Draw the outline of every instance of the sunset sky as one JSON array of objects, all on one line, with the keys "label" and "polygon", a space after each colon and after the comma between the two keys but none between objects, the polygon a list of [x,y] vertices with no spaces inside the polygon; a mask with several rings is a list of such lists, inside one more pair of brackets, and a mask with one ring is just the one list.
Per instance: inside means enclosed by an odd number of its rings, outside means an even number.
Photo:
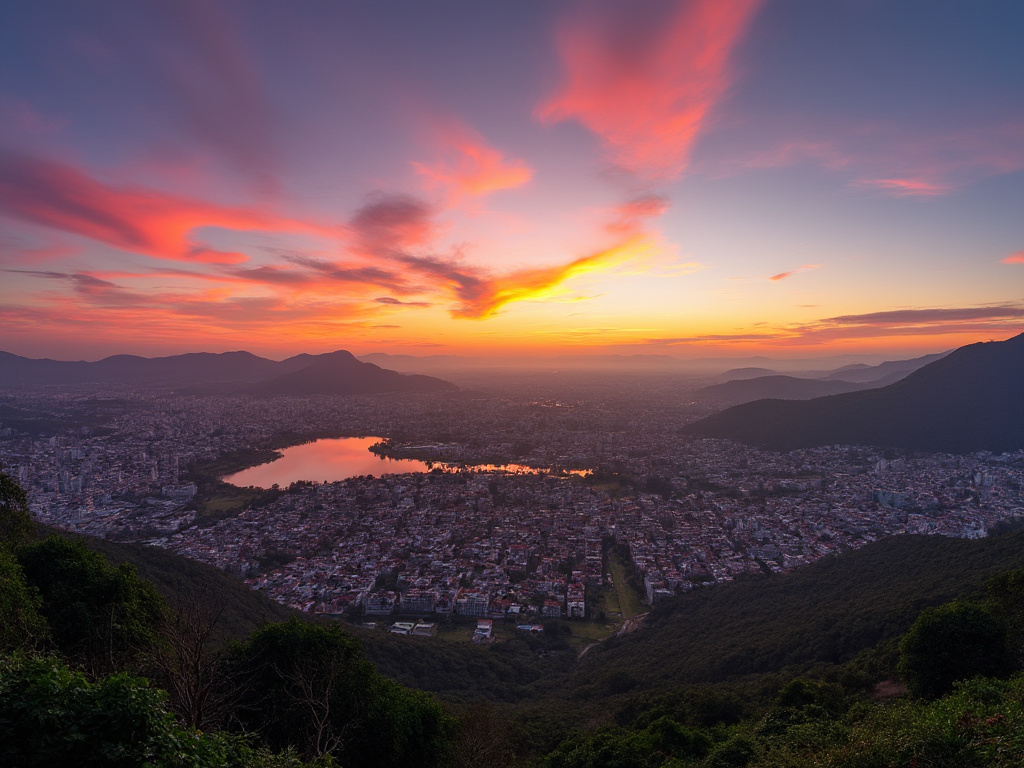
[{"label": "sunset sky", "polygon": [[242,349],[272,357],[339,349],[410,354],[664,354],[681,356],[920,354],[1020,333],[1024,322],[1024,2],[916,0],[456,1],[339,0],[187,2],[5,0],[0,6],[0,349],[32,357],[95,359],[118,352],[150,355]]}]

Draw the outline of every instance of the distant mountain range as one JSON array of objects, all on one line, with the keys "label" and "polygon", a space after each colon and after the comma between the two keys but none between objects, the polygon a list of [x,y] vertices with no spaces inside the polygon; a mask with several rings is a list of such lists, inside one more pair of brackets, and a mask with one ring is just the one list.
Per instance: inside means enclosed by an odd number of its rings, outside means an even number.
[{"label": "distant mountain range", "polygon": [[[874,368],[865,364],[865,360],[873,362],[885,359],[877,355],[847,355],[818,358],[773,358],[761,356],[738,358],[694,358],[655,354],[616,355],[612,354],[565,354],[558,356],[503,355],[495,354],[475,356],[440,355],[417,356],[382,353],[361,354],[359,359],[399,371],[443,376],[469,373],[473,374],[511,370],[518,372],[561,372],[576,371],[589,372],[692,374],[701,376],[718,375],[725,371],[750,371],[745,375],[725,375],[720,380],[783,373],[809,377],[824,376],[844,366]],[[808,373],[810,367],[826,369]],[[745,368],[739,366],[758,366]]]},{"label": "distant mountain range", "polygon": [[831,395],[864,390],[876,386],[883,386],[885,382],[877,384],[830,380],[808,379],[783,375],[770,375],[747,379],[734,380],[697,389],[693,396],[699,399],[734,405],[770,398],[785,400],[804,400]]},{"label": "distant mountain range", "polygon": [[435,392],[456,390],[456,386],[440,379],[419,375],[406,375],[357,360],[349,351],[339,351],[318,355],[301,354],[279,362],[259,357],[245,351],[220,353],[192,353],[158,358],[118,355],[94,362],[31,359],[0,351],[0,386],[10,387],[105,383],[141,386],[215,386],[221,391],[285,395],[334,394],[369,394],[391,392]]},{"label": "distant mountain range", "polygon": [[369,394],[387,392],[416,393],[450,391],[457,389],[455,385],[437,378],[418,374],[404,374],[369,363],[360,361],[345,350],[317,356],[299,356],[310,359],[310,364],[298,370],[288,372],[253,385],[249,390],[255,394],[300,395],[323,394]]},{"label": "distant mountain range", "polygon": [[908,360],[892,361],[872,366],[861,364],[849,365],[830,372],[816,371],[793,375],[781,375],[769,369],[759,368],[734,369],[721,375],[723,382],[702,388],[695,392],[696,398],[734,405],[769,398],[788,400],[803,400],[885,386],[896,382],[913,372],[945,356],[946,352]]},{"label": "distant mountain range", "polygon": [[1024,333],[1005,341],[967,345],[885,387],[807,400],[759,400],[732,407],[686,427],[688,433],[735,440],[779,450],[834,444],[860,444],[950,452],[986,450],[997,452],[1024,448]]}]

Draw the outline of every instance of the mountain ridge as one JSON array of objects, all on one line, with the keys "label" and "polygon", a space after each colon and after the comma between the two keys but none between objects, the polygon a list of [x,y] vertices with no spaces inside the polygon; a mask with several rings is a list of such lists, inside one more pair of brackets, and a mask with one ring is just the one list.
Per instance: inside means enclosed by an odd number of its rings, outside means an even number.
[{"label": "mountain ridge", "polygon": [[[263,358],[246,351],[215,353],[201,352],[153,358],[130,355],[115,355],[93,362],[26,358],[6,352],[0,352],[0,386],[49,386],[114,383],[129,385],[203,386],[218,385],[233,391],[251,394],[371,394],[389,392],[425,392],[454,391],[456,386],[440,379],[421,375],[409,376],[361,361],[345,349],[318,355],[300,354],[279,362]],[[261,389],[259,383],[277,382]]]},{"label": "mountain ridge", "polygon": [[788,450],[834,444],[864,444],[898,448],[961,453],[983,450],[998,452],[1024,448],[1024,333],[1003,341],[983,342],[962,347],[885,387],[800,401],[768,399],[737,405],[685,427],[682,432],[743,442],[777,450]]}]

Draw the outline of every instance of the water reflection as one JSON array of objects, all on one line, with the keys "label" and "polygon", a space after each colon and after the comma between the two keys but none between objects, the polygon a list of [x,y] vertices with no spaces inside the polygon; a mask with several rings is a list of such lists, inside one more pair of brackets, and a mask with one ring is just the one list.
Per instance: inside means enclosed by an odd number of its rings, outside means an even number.
[{"label": "water reflection", "polygon": [[[477,465],[465,467],[441,462],[425,462],[420,460],[383,458],[369,452],[369,446],[382,440],[379,436],[320,440],[283,449],[281,459],[249,468],[223,478],[225,482],[241,487],[251,486],[269,488],[276,484],[284,488],[296,481],[332,482],[362,475],[403,474],[433,470],[456,471],[463,469],[482,472],[498,472],[531,474],[546,471],[523,465]],[[584,475],[585,471],[571,470],[571,474]]]}]

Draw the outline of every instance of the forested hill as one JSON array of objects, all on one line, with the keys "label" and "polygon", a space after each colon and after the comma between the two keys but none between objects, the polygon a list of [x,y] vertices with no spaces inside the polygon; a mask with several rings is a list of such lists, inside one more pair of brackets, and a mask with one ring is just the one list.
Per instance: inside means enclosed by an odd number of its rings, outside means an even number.
[{"label": "forested hill", "polygon": [[601,700],[610,695],[707,682],[715,682],[824,663],[837,664],[849,661],[859,653],[903,634],[923,608],[970,595],[992,576],[1000,572],[1024,567],[1024,536],[1024,532],[975,540],[950,539],[936,536],[901,536],[889,538],[855,551],[827,558],[790,573],[695,590],[688,596],[667,600],[653,608],[643,629],[620,638],[611,639],[592,649],[575,669],[563,690],[575,700]]},{"label": "forested hill", "polygon": [[[598,644],[575,666],[559,639],[474,646],[354,631],[381,672],[399,682],[455,699],[488,699],[494,701],[560,700],[567,696],[580,703],[631,692],[779,672],[787,668],[847,662],[862,651],[903,634],[924,607],[970,595],[995,573],[1024,567],[1024,532],[971,541],[933,536],[896,536],[848,553],[829,557],[790,573],[709,587],[656,605],[642,630]],[[225,604],[224,624],[232,636],[243,637],[265,621],[281,621],[294,613],[218,570],[159,549],[89,539],[88,544],[114,562],[130,562],[165,595],[206,589]],[[563,624],[571,633],[572,621]]]},{"label": "forested hill", "polygon": [[684,432],[734,440],[780,450],[835,444],[861,444],[957,453],[984,450],[999,452],[1024,448],[1024,333],[1002,342],[972,343],[918,370],[898,382],[883,388],[800,401],[762,400],[733,407],[686,427]]},{"label": "forested hill", "polygon": [[168,602],[201,598],[203,602],[222,610],[217,627],[227,636],[234,639],[243,639],[265,623],[285,621],[299,613],[269,598],[264,593],[252,590],[239,578],[226,573],[217,568],[156,547],[115,542],[89,537],[79,537],[59,532],[63,535],[81,539],[89,548],[101,554],[112,564],[130,563],[137,568],[140,576],[154,585]]}]

